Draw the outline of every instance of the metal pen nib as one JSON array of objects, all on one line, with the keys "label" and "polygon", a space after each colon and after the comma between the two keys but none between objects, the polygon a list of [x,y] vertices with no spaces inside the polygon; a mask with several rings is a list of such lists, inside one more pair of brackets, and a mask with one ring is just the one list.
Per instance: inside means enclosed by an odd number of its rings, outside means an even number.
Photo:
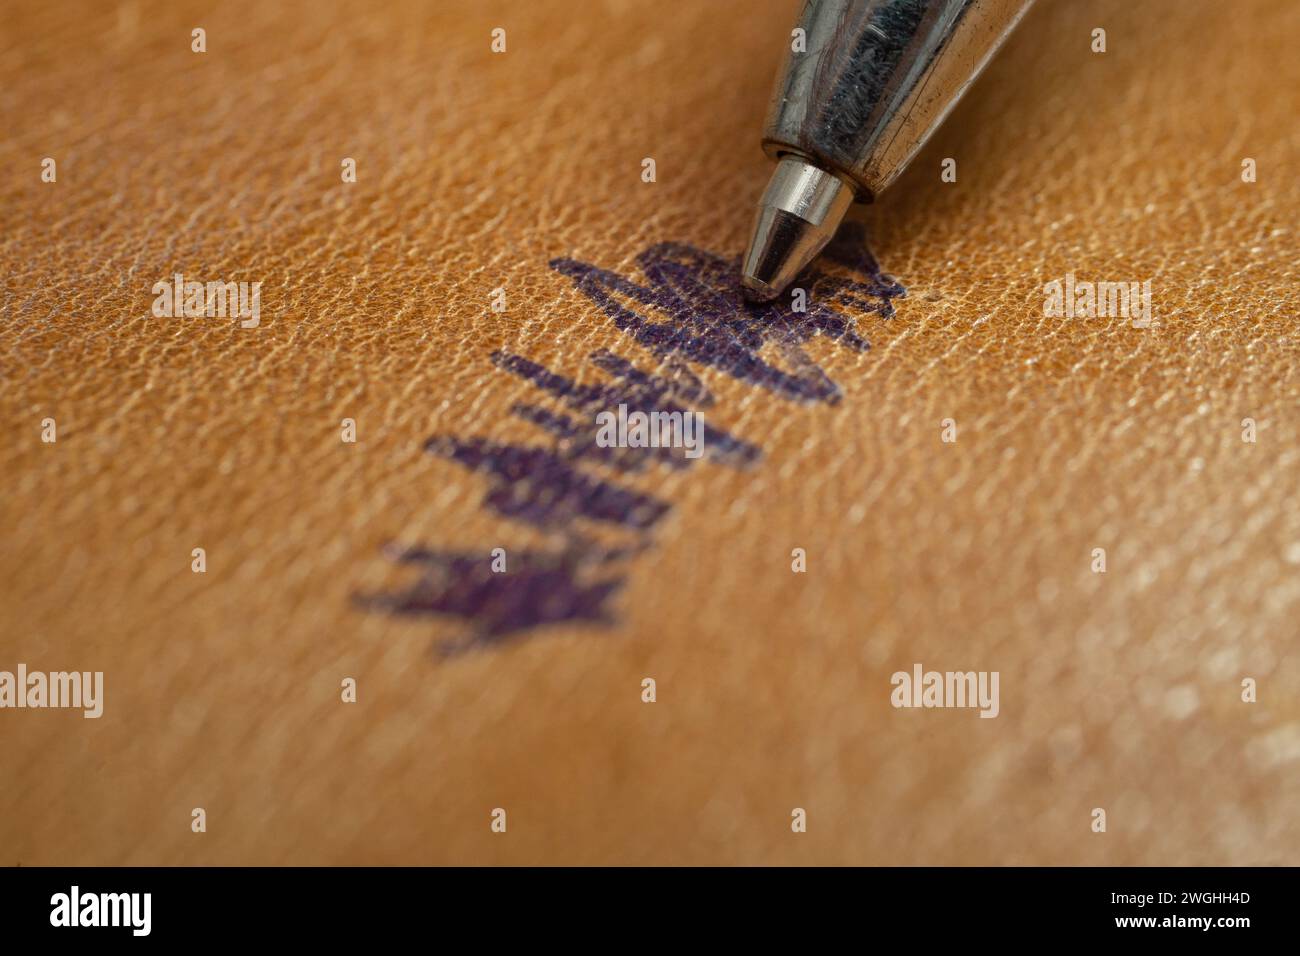
[{"label": "metal pen nib", "polygon": [[743,264],[742,286],[749,297],[766,302],[778,296],[827,244],[854,199],[870,201],[903,171],[1008,35],[1033,0],[808,0],[792,36],[792,51],[777,82],[764,133],[763,149],[779,163],[760,202],[751,243]]},{"label": "metal pen nib", "polygon": [[755,301],[766,302],[780,295],[800,271],[816,257],[834,234],[853,200],[853,189],[838,177],[795,156],[785,156],[779,162],[760,203],[753,237],[744,263],[742,281],[746,294]]}]

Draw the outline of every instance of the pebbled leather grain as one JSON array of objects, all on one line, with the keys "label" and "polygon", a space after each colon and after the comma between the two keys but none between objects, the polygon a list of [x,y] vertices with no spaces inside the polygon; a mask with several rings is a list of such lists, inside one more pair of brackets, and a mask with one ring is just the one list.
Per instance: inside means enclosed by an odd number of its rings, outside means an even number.
[{"label": "pebbled leather grain", "polygon": [[[693,300],[653,319],[758,335],[767,364],[835,387],[800,397],[636,336],[581,286],[592,269],[653,289],[644,264],[696,253],[738,257],[770,168],[757,143],[768,94],[796,9],[784,2],[334,4],[8,3],[0,59],[1,458],[0,666],[105,671],[105,714],[0,710],[0,864],[564,863],[1294,864],[1300,736],[1295,645],[1300,609],[1296,248],[1300,7],[1279,0],[1039,3],[915,164],[876,205],[854,213],[882,275],[830,261],[823,276],[874,288],[834,307],[869,349],[842,335],[783,332]],[[624,471],[585,460],[580,473],[667,505],[649,524],[591,518],[593,483],[565,483],[559,511],[492,505],[493,475],[456,458],[451,440],[552,449],[566,446],[512,406],[577,414],[525,375],[513,356],[586,386],[613,382],[605,353],[712,399],[706,420],[761,454]],[[1001,673],[1001,715],[892,709],[889,677],[913,666]],[[1084,281],[1151,281],[1155,325],[1044,317],[1042,286],[1069,272]],[[263,282],[261,323],[152,317],[152,284],[178,273],[201,280]],[[515,607],[468,597],[482,570],[471,564],[455,594],[429,589],[425,553],[483,555],[497,546],[533,575]],[[342,678],[358,680],[358,703],[340,702]],[[808,833],[790,832],[793,807],[808,810]],[[939,181],[942,158],[957,159],[957,183]],[[1107,809],[1107,833],[1090,832],[1092,808]],[[208,832],[190,832],[193,807],[206,808]],[[488,830],[496,807],[508,810],[507,834]],[[1240,701],[1244,677],[1258,681],[1258,703]],[[1241,182],[1242,158],[1257,160],[1258,182]],[[793,548],[806,549],[808,573],[791,573]],[[1107,53],[1090,52],[1093,28],[1107,30]],[[507,52],[490,52],[493,28],[507,29]],[[342,159],[356,159],[357,183],[340,182]],[[208,52],[191,53],[190,30],[202,26]],[[341,419],[356,420],[357,443],[340,441]],[[1107,549],[1107,573],[1092,573],[1093,548]],[[45,417],[57,420],[57,443],[40,442]],[[45,156],[57,160],[57,183],[39,178]],[[657,702],[641,703],[644,677],[657,680]]]}]

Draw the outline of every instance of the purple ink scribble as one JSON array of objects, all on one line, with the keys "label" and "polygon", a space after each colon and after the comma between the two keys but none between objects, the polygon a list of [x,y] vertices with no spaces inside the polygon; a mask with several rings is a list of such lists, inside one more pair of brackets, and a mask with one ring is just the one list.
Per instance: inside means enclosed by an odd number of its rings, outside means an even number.
[{"label": "purple ink scribble", "polygon": [[[576,450],[574,454],[609,451],[595,446],[594,431],[590,425],[596,412],[625,404],[629,411],[646,411],[683,412],[687,410],[668,397],[683,393],[706,396],[706,404],[712,404],[712,398],[696,381],[693,386],[639,370],[626,360],[603,350],[589,356],[594,364],[614,374],[617,380],[614,384],[579,385],[571,379],[550,371],[538,363],[504,351],[493,352],[491,359],[495,365],[557,397],[574,410],[584,413],[584,427],[565,417],[559,422],[538,423],[551,430],[571,426],[585,431],[589,438],[587,445]],[[705,457],[717,459],[728,464],[749,465],[761,458],[761,449],[705,422],[703,429]],[[670,460],[678,467],[687,467],[695,461],[680,456],[680,450],[670,448],[622,449],[647,453],[639,456],[642,462],[650,460]],[[523,416],[532,420],[538,417],[530,408]]]},{"label": "purple ink scribble", "polygon": [[[855,321],[866,314],[886,321],[894,314],[893,299],[906,295],[902,285],[881,270],[867,248],[861,225],[847,224],[822,254],[822,262],[852,269],[852,279],[813,269],[798,280],[807,293],[806,311],[795,311],[791,299],[759,306],[749,304],[739,292],[739,262],[673,242],[648,247],[637,259],[643,283],[572,259],[553,259],[551,267],[569,278],[614,324],[653,356],[659,368],[653,373],[605,349],[590,354],[589,359],[608,379],[587,385],[506,350],[490,354],[495,367],[537,388],[553,406],[517,401],[510,411],[550,439],[548,447],[499,443],[475,436],[435,435],[425,443],[426,451],[488,478],[484,507],[527,526],[561,536],[562,544],[548,549],[508,549],[506,572],[494,571],[490,549],[472,552],[386,546],[384,555],[397,565],[419,569],[418,578],[399,590],[353,597],[359,607],[404,616],[442,615],[460,618],[470,625],[469,636],[438,648],[443,655],[491,645],[554,623],[609,625],[616,621],[609,604],[625,583],[628,561],[653,546],[652,533],[671,511],[671,503],[624,485],[608,474],[631,475],[659,467],[680,470],[695,464],[670,448],[605,448],[595,443],[594,414],[624,404],[631,411],[674,411],[713,406],[716,401],[688,363],[697,363],[791,401],[837,403],[842,391],[803,350],[803,344],[820,335],[861,353],[871,347]],[[758,446],[707,423],[704,428],[705,459],[727,467],[750,468],[763,457]],[[597,544],[590,530],[629,536],[631,543],[618,548]]]},{"label": "purple ink scribble", "polygon": [[556,553],[532,550],[511,551],[506,555],[507,573],[493,572],[489,554],[387,546],[384,554],[395,563],[417,567],[421,575],[405,589],[372,595],[358,595],[355,599],[360,606],[399,615],[441,614],[457,616],[473,623],[473,634],[465,640],[440,644],[438,649],[444,656],[479,646],[498,644],[518,634],[553,622],[613,623],[607,602],[624,585],[625,577],[608,575],[604,567],[621,555],[594,549],[580,554],[569,550]]},{"label": "purple ink scribble", "polygon": [[426,443],[426,451],[457,462],[472,470],[488,474],[493,481],[484,502],[499,514],[538,526],[569,525],[579,517],[641,530],[650,528],[668,512],[670,505],[649,495],[625,489],[581,472],[562,455],[546,449],[497,443],[479,438],[462,439],[450,436],[435,436]]},{"label": "purple ink scribble", "polygon": [[[713,367],[739,380],[799,401],[838,402],[842,393],[821,368],[805,356],[800,346],[818,334],[862,352],[870,343],[857,332],[854,318],[835,309],[836,304],[888,318],[895,312],[891,300],[906,293],[901,285],[881,272],[866,247],[861,226],[853,222],[840,232],[822,256],[856,270],[862,278],[851,280],[814,271],[806,274],[807,310],[798,313],[787,299],[763,305],[750,304],[742,295],[737,280],[740,262],[677,243],[662,243],[645,250],[636,260],[647,281],[644,286],[613,272],[571,259],[553,259],[550,267],[566,275],[620,328],[658,357],[673,356]],[[792,371],[772,365],[759,354],[771,344],[798,368]],[[653,322],[649,313],[661,314],[665,321]]]}]

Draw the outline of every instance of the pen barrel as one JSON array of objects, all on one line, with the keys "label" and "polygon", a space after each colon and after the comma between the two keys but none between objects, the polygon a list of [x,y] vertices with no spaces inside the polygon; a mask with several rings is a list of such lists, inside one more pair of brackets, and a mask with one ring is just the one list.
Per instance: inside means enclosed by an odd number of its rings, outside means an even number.
[{"label": "pen barrel", "polygon": [[898,176],[959,99],[1024,13],[1033,0],[807,0],[798,25],[803,31],[804,52],[798,51],[799,35],[792,32],[791,53],[779,77],[765,127],[764,148],[773,157],[796,154],[852,182],[859,199],[869,200]]}]

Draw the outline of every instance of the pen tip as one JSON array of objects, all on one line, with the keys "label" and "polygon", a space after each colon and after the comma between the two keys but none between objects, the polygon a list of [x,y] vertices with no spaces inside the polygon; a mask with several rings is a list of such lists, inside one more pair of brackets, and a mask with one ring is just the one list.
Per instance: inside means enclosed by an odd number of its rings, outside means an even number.
[{"label": "pen tip", "polygon": [[817,256],[833,235],[853,199],[853,190],[840,178],[796,156],[783,156],[779,162],[760,203],[750,244],[743,262],[742,288],[747,298],[757,302],[768,302],[779,296],[802,270]]},{"label": "pen tip", "polygon": [[748,272],[742,276],[742,288],[745,296],[752,301],[759,303],[765,303],[778,297],[783,290],[772,286]]}]

